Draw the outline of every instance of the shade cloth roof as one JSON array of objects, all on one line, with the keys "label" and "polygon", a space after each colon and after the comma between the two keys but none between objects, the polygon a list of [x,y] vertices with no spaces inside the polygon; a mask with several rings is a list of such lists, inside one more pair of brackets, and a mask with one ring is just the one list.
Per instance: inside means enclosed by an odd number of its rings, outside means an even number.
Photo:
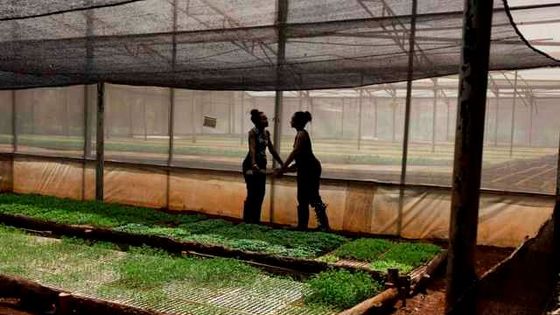
[{"label": "shade cloth roof", "polygon": [[[50,0],[8,0],[0,3],[0,89],[10,89],[94,83],[100,81],[123,84],[161,86],[221,90],[294,90],[350,87],[407,80],[408,52],[412,14],[412,1],[396,0],[281,0],[280,6],[276,0]],[[435,0],[420,0],[417,8],[413,78],[417,79],[458,73],[462,33],[463,1]],[[490,65],[491,70],[520,69],[559,65],[558,61],[531,47],[518,31],[511,18],[511,10],[504,1],[495,0]],[[544,20],[560,17],[560,4],[514,7],[516,16]],[[278,14],[278,7],[287,8],[286,15]]]}]

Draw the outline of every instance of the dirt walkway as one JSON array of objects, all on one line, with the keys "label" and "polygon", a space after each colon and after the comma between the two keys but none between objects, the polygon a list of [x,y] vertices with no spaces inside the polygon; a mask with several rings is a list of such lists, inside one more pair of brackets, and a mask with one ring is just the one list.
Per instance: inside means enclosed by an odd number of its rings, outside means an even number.
[{"label": "dirt walkway", "polygon": [[[399,302],[395,305],[396,310],[391,315],[431,315],[444,314],[445,300],[445,270],[442,270],[426,289],[426,291],[418,294],[414,297],[408,300],[405,307]],[[479,277],[512,253],[513,249],[508,249],[489,247],[478,247],[476,255],[476,270]]]},{"label": "dirt walkway", "polygon": [[17,308],[17,303],[18,303],[17,299],[13,299],[1,298],[0,296],[0,315],[36,315],[35,313],[31,313],[19,310],[18,306]]}]

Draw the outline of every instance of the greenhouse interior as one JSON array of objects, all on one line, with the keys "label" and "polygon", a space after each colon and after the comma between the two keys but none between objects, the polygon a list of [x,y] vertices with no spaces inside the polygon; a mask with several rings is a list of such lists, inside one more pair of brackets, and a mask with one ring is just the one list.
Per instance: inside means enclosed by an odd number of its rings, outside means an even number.
[{"label": "greenhouse interior", "polygon": [[[527,314],[560,315],[560,157],[560,2],[529,0],[410,0],[48,0],[9,1],[0,2],[0,197],[0,314],[181,314],[190,315]],[[248,188],[241,165],[250,148],[253,108],[268,116],[271,144],[285,160],[294,149],[295,130],[290,123],[293,113],[306,110],[313,116],[306,129],[321,167],[320,195],[326,206],[330,230],[326,232],[311,214],[308,230],[298,226],[298,176],[275,174],[280,166],[269,152],[264,197],[259,224],[243,222]]]}]

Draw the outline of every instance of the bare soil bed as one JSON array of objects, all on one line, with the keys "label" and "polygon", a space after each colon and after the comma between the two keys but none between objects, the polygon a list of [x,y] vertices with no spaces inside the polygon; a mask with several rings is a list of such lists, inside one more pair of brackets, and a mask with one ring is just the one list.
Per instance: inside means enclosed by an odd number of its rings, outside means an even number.
[{"label": "bare soil bed", "polygon": [[[390,314],[397,315],[429,315],[444,314],[445,300],[445,268],[443,268],[428,286],[425,291],[418,294],[412,298],[407,300],[405,307],[401,302],[397,302],[394,311]],[[479,277],[506,258],[513,252],[513,248],[499,248],[495,247],[479,246],[476,253],[476,272]]]}]

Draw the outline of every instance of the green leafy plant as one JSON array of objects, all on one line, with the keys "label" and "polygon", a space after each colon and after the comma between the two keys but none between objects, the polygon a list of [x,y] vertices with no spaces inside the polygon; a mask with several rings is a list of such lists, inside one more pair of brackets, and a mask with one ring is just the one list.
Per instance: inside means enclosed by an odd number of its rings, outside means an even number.
[{"label": "green leafy plant", "polygon": [[133,248],[126,257],[117,264],[121,277],[120,282],[122,286],[132,288],[142,288],[158,286],[174,280],[184,280],[199,284],[206,284],[214,286],[221,286],[235,284],[244,284],[254,280],[254,275],[261,273],[254,268],[235,260],[222,258],[210,259],[201,259],[189,257],[174,257],[162,251],[148,248]]},{"label": "green leafy plant", "polygon": [[[404,268],[403,273],[421,264],[434,255],[433,245],[422,249],[422,245],[403,245],[385,240],[364,238],[351,241],[345,237],[331,233],[277,229],[262,225],[235,223],[220,219],[209,219],[203,215],[191,214],[172,214],[146,208],[100,203],[89,201],[78,201],[44,196],[30,195],[0,194],[0,213],[23,215],[43,220],[67,224],[83,224],[143,235],[154,235],[166,237],[179,241],[187,241],[273,255],[307,259],[318,258],[327,253],[333,257],[322,260],[333,262],[340,258],[344,258],[362,261],[373,262],[373,268],[384,270],[389,266]],[[397,249],[392,250],[396,245]]]},{"label": "green leafy plant", "polygon": [[441,248],[433,244],[419,243],[398,243],[380,258],[381,259],[372,263],[371,267],[376,270],[384,271],[388,268],[398,268],[403,274],[411,271],[415,268],[427,262],[436,255],[441,252]]},{"label": "green leafy plant", "polygon": [[395,244],[387,240],[379,239],[372,239],[362,238],[344,244],[334,251],[333,254],[338,257],[370,262],[376,260],[382,254],[386,252],[391,249]]},{"label": "green leafy plant", "polygon": [[365,272],[352,272],[345,270],[331,270],[319,274],[315,276],[308,281],[311,291],[304,298],[306,303],[334,306],[339,309],[348,308],[376,294],[382,290],[382,285],[374,280]]}]

